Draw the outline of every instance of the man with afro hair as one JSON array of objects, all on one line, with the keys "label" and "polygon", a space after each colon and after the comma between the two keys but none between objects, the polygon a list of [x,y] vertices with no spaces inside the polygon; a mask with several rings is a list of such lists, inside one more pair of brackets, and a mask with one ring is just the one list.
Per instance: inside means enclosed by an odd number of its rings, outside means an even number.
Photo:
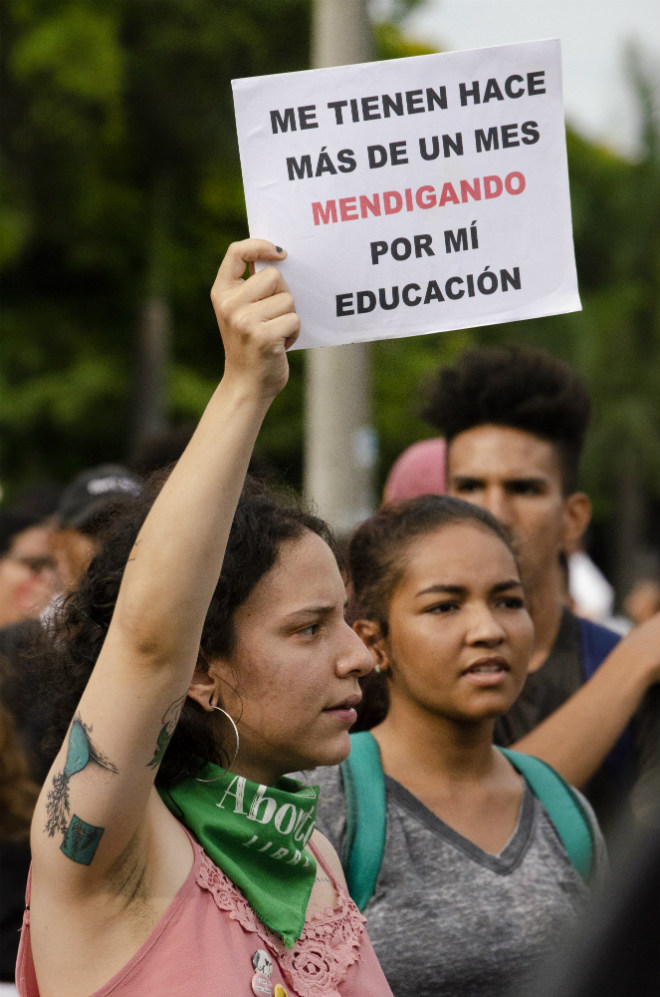
[{"label": "man with afro hair", "polygon": [[526,686],[510,712],[496,723],[496,741],[541,757],[587,794],[606,824],[634,775],[632,731],[627,726],[651,685],[660,679],[660,654],[652,649],[647,630],[630,637],[615,650],[619,635],[574,615],[567,606],[566,558],[586,529],[592,512],[588,496],[578,489],[579,463],[590,416],[590,401],[583,379],[568,365],[543,352],[519,346],[475,348],[464,353],[454,366],[439,369],[422,416],[446,437],[447,492],[488,509],[509,529],[517,555],[536,636]]}]

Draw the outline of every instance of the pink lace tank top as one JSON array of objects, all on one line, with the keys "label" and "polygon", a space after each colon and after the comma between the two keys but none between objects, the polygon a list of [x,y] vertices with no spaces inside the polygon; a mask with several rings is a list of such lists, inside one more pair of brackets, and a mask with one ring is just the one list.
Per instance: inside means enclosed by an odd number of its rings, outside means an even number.
[{"label": "pink lace tank top", "polygon": [[[239,889],[212,862],[193,838],[194,863],[188,878],[155,928],[129,962],[91,997],[253,997],[260,994],[281,997],[393,997],[364,928],[365,920],[342,886],[337,883],[320,854],[314,851],[317,860],[337,887],[338,907],[324,909],[309,920],[294,947],[289,949],[259,921]],[[25,911],[15,979],[20,997],[40,997],[31,953],[29,911]],[[259,950],[271,967],[257,975],[252,961]]]}]

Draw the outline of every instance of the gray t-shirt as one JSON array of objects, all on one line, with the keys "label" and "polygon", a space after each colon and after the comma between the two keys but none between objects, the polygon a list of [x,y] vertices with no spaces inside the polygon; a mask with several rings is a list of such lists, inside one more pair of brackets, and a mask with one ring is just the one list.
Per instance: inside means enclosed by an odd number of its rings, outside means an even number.
[{"label": "gray t-shirt", "polygon": [[[569,859],[542,805],[526,786],[515,833],[498,857],[483,851],[440,820],[398,782],[386,776],[387,831],[385,853],[373,897],[365,910],[369,935],[395,997],[498,997],[528,981],[536,965],[583,909],[590,893]],[[321,786],[317,826],[328,837],[342,857],[346,830],[345,800],[340,768],[321,768],[305,775],[308,782]],[[593,818],[596,841],[596,868],[603,865],[604,853],[601,835]]]}]

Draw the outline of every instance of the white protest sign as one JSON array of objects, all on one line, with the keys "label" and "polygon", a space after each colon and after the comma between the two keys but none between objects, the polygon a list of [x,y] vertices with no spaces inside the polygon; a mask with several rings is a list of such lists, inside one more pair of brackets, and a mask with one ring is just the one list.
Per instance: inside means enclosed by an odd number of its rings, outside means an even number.
[{"label": "white protest sign", "polygon": [[239,144],[250,233],[285,247],[289,256],[280,267],[294,296],[302,325],[299,348],[401,337],[580,310],[573,248],[562,99],[560,47],[557,39],[491,48],[236,80],[233,84]]}]

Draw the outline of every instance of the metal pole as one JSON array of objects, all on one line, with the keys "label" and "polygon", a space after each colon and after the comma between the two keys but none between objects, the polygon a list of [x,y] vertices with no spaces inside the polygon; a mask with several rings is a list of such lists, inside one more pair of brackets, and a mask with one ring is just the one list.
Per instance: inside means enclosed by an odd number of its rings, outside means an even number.
[{"label": "metal pole", "polygon": [[[332,526],[341,537],[372,512],[374,499],[375,436],[371,424],[371,377],[369,344],[311,349],[306,355],[305,410],[305,457],[304,488],[305,498]],[[369,61],[372,54],[367,0],[315,0],[312,34],[312,65],[317,68]]]}]

